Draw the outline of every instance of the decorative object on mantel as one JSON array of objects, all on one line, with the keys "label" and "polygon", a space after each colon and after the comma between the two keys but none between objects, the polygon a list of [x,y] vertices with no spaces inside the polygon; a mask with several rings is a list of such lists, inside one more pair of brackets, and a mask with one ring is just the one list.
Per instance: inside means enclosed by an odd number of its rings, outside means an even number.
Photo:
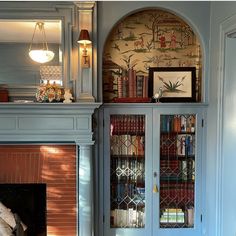
[{"label": "decorative object on mantel", "polygon": [[[51,61],[54,57],[54,52],[49,50],[46,38],[46,35],[44,27],[44,22],[37,22],[35,26],[31,42],[29,50],[29,55],[32,60],[39,63],[45,63]],[[34,40],[36,32],[37,32],[37,27],[39,30],[39,37],[42,37],[39,39],[43,42],[39,43],[37,43],[37,46],[41,44],[41,47],[37,49],[35,44],[35,49],[33,49]]]},{"label": "decorative object on mantel", "polygon": [[7,85],[0,85],[0,102],[8,102],[9,101]]},{"label": "decorative object on mantel", "polygon": [[47,84],[41,84],[37,90],[36,95],[36,101],[39,102],[61,102],[63,101],[64,93],[64,89],[58,86],[55,82],[52,84],[49,83],[49,81],[47,81]]},{"label": "decorative object on mantel", "polygon": [[153,98],[153,102],[158,103],[160,102],[160,98],[162,97],[163,93],[163,88],[161,87],[157,90],[159,91],[155,93],[152,98]]},{"label": "decorative object on mantel", "polygon": [[63,104],[64,103],[71,103],[73,99],[72,95],[70,91],[70,89],[65,89],[64,98]]},{"label": "decorative object on mantel", "polygon": [[47,81],[51,81],[49,82],[52,83],[54,82],[58,85],[62,85],[62,66],[60,65],[55,66],[49,65],[51,66],[41,65],[40,68],[40,76],[43,83],[47,83]]},{"label": "decorative object on mantel", "polygon": [[77,42],[84,45],[84,47],[81,61],[82,65],[82,67],[87,68],[91,67],[90,66],[90,62],[89,64],[90,59],[88,54],[87,51],[86,45],[89,44],[91,44],[91,42],[88,30],[84,29],[83,28],[80,32],[79,38]]}]

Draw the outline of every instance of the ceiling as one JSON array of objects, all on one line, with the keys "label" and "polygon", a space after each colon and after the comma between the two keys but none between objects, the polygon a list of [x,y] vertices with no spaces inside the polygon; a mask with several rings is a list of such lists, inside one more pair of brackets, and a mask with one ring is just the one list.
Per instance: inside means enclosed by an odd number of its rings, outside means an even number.
[{"label": "ceiling", "polygon": [[[61,43],[61,21],[59,20],[40,20],[34,21],[36,20],[2,20],[1,18],[0,23],[0,42],[8,42],[12,43],[21,42],[25,42],[30,43],[32,39],[33,34],[36,22],[41,21],[39,22],[44,22],[44,25],[46,37],[48,43]],[[38,29],[35,33],[35,38],[36,40],[38,36],[39,38]]]}]

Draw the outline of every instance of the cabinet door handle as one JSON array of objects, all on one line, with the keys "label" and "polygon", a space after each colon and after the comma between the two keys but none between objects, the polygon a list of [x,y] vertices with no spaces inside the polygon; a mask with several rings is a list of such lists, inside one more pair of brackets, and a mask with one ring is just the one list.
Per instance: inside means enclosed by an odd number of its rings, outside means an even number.
[{"label": "cabinet door handle", "polygon": [[[159,192],[157,184],[154,184],[153,187],[153,193],[158,193]],[[157,173],[155,170],[153,174],[154,178],[157,178]],[[155,179],[155,181],[156,181],[156,180]]]},{"label": "cabinet door handle", "polygon": [[156,184],[154,184],[153,189],[153,193],[158,193],[159,192],[158,188]]}]

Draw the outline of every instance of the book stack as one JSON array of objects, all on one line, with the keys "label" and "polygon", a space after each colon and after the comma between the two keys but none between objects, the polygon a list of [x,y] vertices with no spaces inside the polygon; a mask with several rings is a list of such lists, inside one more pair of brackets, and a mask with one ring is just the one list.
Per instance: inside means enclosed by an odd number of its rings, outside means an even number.
[{"label": "book stack", "polygon": [[117,209],[111,210],[111,216],[110,214],[111,222],[111,226],[115,228],[121,227],[126,228],[143,228],[145,225],[145,215],[143,211],[132,209],[134,208],[130,208],[126,209]]},{"label": "book stack", "polygon": [[185,221],[185,215],[183,211],[181,210],[183,209],[177,208],[168,208],[164,210],[161,215],[160,219],[160,223],[184,223]]},{"label": "book stack", "polygon": [[183,181],[186,181],[188,178],[188,173],[187,160],[183,160],[180,162],[180,166],[181,172],[180,171],[181,175],[180,176]]},{"label": "book stack", "polygon": [[145,152],[144,139],[144,137],[139,135],[131,135],[126,134],[122,135],[116,135],[110,136],[110,143],[111,143],[110,147],[111,155],[130,155],[143,156]]},{"label": "book stack", "polygon": [[136,97],[136,71],[131,68],[131,69],[128,70],[128,76],[129,92],[129,96],[130,98],[135,97]]},{"label": "book stack", "polygon": [[194,208],[193,207],[188,209],[187,210],[187,222],[189,227],[193,227],[194,223]]},{"label": "book stack", "polygon": [[110,131],[111,129],[111,135],[118,134],[116,135],[129,134],[135,134],[135,135],[139,134],[143,134],[145,129],[145,116],[143,115],[113,115],[115,116],[111,116],[111,118],[110,122],[111,126]]},{"label": "book stack", "polygon": [[[128,69],[127,74],[128,75],[121,75],[117,80],[117,85],[118,90],[117,94],[117,98],[114,99],[115,102],[120,102],[125,101],[127,100],[123,98],[128,98],[132,99],[137,98],[148,98],[148,77],[144,75],[137,75],[135,70],[131,69]],[[129,99],[126,101],[130,101]]]},{"label": "book stack", "polygon": [[160,170],[161,180],[178,180],[180,171],[179,168],[179,160],[170,160],[172,161],[166,160],[160,160]]},{"label": "book stack", "polygon": [[161,183],[160,194],[160,199],[163,205],[168,205],[169,203],[174,201],[176,204],[191,203],[193,204],[194,200],[194,184],[192,183]]},{"label": "book stack", "polygon": [[145,172],[145,165],[144,158],[120,158],[120,156],[113,156],[111,159],[111,177],[112,183],[116,185],[120,183],[126,183],[130,184],[135,183],[137,184],[135,185],[140,187],[141,184],[142,188],[144,184]]},{"label": "book stack", "polygon": [[177,155],[186,156],[193,156],[195,153],[195,137],[192,135],[178,135],[177,138]]},{"label": "book stack", "polygon": [[163,158],[165,156],[169,156],[171,155],[175,156],[177,151],[176,135],[175,134],[163,133],[162,132],[160,139],[160,152]]},{"label": "book stack", "polygon": [[193,115],[161,115],[161,132],[174,132],[178,133],[185,132],[191,133],[195,132],[195,116]]}]

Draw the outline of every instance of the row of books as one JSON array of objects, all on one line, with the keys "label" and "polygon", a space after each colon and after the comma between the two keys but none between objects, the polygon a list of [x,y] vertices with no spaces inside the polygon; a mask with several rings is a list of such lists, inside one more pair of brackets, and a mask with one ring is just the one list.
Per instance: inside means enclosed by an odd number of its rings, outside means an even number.
[{"label": "row of books", "polygon": [[160,160],[160,167],[163,168],[169,168],[175,170],[173,169],[178,169],[179,165],[179,160],[175,159],[177,160],[170,160],[166,159],[164,160]]},{"label": "row of books", "polygon": [[119,156],[114,157],[116,158],[111,158],[111,164],[110,162],[111,171],[116,177],[120,177],[124,176],[131,178],[137,178],[140,176],[144,176],[145,170],[145,162],[143,158],[142,159],[140,158],[132,159],[128,158],[124,159],[125,158],[119,158]]},{"label": "row of books", "polygon": [[170,208],[165,209],[161,214],[160,221],[160,223],[185,223],[188,227],[192,227],[194,224],[194,209],[192,206],[191,208],[187,208],[187,209],[183,211],[182,209],[178,208],[175,209],[175,208],[170,209]]},{"label": "row of books", "polygon": [[195,154],[195,136],[190,134],[180,134],[176,135],[174,134],[170,134],[162,133],[161,136],[160,143],[160,147],[161,155],[164,156],[173,156],[177,155],[182,156],[194,156]]},{"label": "row of books", "polygon": [[161,160],[160,163],[160,172],[161,180],[174,180],[178,181],[181,180],[185,181],[188,180],[192,180],[192,182],[195,178],[195,161],[190,159],[188,160],[170,160],[172,161],[166,160]]},{"label": "row of books", "polygon": [[120,183],[116,185],[111,185],[111,197],[116,203],[120,203],[121,202],[125,199],[129,199],[129,204],[133,203],[136,204],[141,203],[139,202],[145,203],[145,187],[137,187],[136,184],[132,183],[130,184]]},{"label": "row of books", "polygon": [[110,147],[111,155],[141,155],[143,156],[145,151],[143,150],[145,149],[144,142],[144,137],[145,136],[124,134],[125,135],[114,135],[110,137]]},{"label": "row of books", "polygon": [[180,184],[171,186],[171,184],[161,184],[160,195],[160,201],[164,203],[162,204],[170,204],[168,203],[173,202],[176,204],[180,204],[184,202],[189,203],[193,203],[194,201],[194,185],[189,184],[188,183],[187,188],[185,184]]},{"label": "row of books", "polygon": [[132,174],[134,175],[130,175],[129,170],[127,170],[125,174],[125,172],[116,172],[116,174],[111,175],[111,184],[115,186],[116,185],[119,183],[125,183],[130,184],[134,183],[139,186],[140,186],[144,185],[145,181],[145,177],[143,172],[140,171],[138,174],[139,175]]},{"label": "row of books", "polygon": [[194,133],[195,131],[195,115],[161,115],[161,132],[189,132]]},{"label": "row of books", "polygon": [[185,214],[182,209],[167,209],[169,208],[165,209],[162,213],[160,217],[160,223],[184,223],[185,221]]},{"label": "row of books", "polygon": [[111,131],[111,135],[118,134],[133,134],[144,133],[145,129],[145,116],[143,115],[112,115],[111,118],[111,125],[110,129]]},{"label": "row of books", "polygon": [[162,156],[175,156],[177,152],[177,139],[175,134],[171,134],[161,133],[160,140],[160,152]]},{"label": "row of books", "polygon": [[118,98],[123,98],[127,97],[132,98],[137,97],[141,97],[145,98],[148,97],[148,76],[140,75],[136,75],[136,71],[131,68],[132,69],[128,69],[127,74],[119,77],[117,79],[117,83],[118,95],[117,93]]},{"label": "row of books", "polygon": [[191,156],[195,155],[195,136],[193,135],[178,135],[177,138],[177,155],[187,156]]},{"label": "row of books", "polygon": [[111,227],[118,228],[143,228],[145,225],[145,216],[144,209],[143,207],[143,211],[132,209],[134,208],[130,208],[128,209],[117,209],[111,210],[110,216],[111,222]]},{"label": "row of books", "polygon": [[160,174],[161,178],[164,177],[173,177],[178,178],[181,172],[180,171],[180,161],[178,160],[170,160],[172,161],[166,160],[160,160]]},{"label": "row of books", "polygon": [[188,181],[186,180],[190,180],[194,181],[195,179],[195,161],[193,160],[183,160],[181,161],[180,162],[180,170],[181,168],[180,176],[181,180]]}]

